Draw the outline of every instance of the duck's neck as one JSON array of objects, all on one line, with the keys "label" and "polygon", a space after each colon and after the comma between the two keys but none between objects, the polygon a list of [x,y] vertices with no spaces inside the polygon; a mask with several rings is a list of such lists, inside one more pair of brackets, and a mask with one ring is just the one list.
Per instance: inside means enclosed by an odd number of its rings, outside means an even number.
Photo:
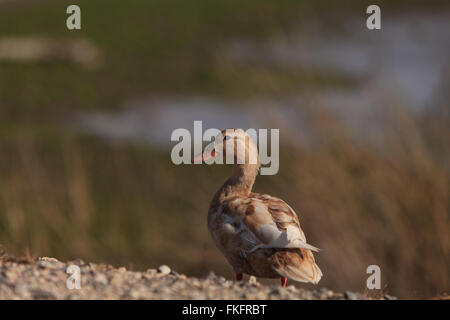
[{"label": "duck's neck", "polygon": [[233,167],[233,171],[231,176],[224,184],[218,192],[219,198],[223,199],[232,196],[236,196],[241,195],[248,196],[251,192],[254,183],[259,169],[259,163],[257,164],[235,164]]}]

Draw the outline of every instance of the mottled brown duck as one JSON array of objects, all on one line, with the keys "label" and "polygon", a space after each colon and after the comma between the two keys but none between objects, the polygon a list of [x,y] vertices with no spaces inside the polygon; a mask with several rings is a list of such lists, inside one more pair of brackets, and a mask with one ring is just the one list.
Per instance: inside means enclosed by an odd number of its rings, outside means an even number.
[{"label": "mottled brown duck", "polygon": [[260,167],[259,153],[256,145],[252,138],[244,131],[240,129],[228,129],[221,132],[210,145],[206,147],[203,153],[193,158],[193,162],[206,161],[213,161],[221,156],[223,164],[228,161],[233,163],[232,174],[214,195],[208,213],[208,228],[216,245],[234,269],[237,280],[241,280],[243,273],[263,278],[281,278],[281,283],[284,288],[288,279],[301,282],[317,284],[321,278],[322,273],[315,261],[312,251],[319,251],[316,247],[308,244],[296,213],[287,203],[276,197],[265,194],[252,193],[252,188]]}]

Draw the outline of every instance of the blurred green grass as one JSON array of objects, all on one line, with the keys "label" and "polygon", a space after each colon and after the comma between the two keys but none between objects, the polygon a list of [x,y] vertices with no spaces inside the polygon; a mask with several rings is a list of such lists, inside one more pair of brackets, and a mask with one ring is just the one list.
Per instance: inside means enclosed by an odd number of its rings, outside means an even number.
[{"label": "blurred green grass", "polygon": [[[349,12],[365,12],[368,1],[347,0],[336,3],[332,1],[283,0],[277,1],[268,0],[254,1],[222,0],[210,1],[156,0],[148,1],[130,0],[125,4],[120,0],[102,1],[76,1],[82,9],[82,31],[68,31],[65,26],[65,9],[72,1],[43,0],[36,4],[18,0],[10,6],[5,5],[0,15],[0,36],[15,36],[40,35],[52,38],[86,38],[100,48],[104,58],[104,67],[94,71],[88,71],[73,65],[56,61],[33,64],[25,64],[0,61],[0,85],[1,119],[13,120],[34,119],[41,121],[52,119],[69,110],[96,109],[113,110],[121,107],[121,102],[131,95],[146,94],[149,89],[156,93],[186,94],[197,92],[207,92],[220,95],[246,95],[264,92],[259,86],[241,85],[245,78],[235,85],[231,85],[236,79],[235,75],[223,75],[223,69],[217,68],[214,54],[218,46],[230,39],[249,38],[258,39],[285,32],[294,26],[301,25],[302,19],[314,17],[332,25],[336,23],[334,16]],[[397,11],[421,1],[381,1],[383,5]],[[297,84],[303,75],[286,75],[284,70],[279,76],[290,84]],[[329,78],[325,74],[317,79],[306,73],[306,80],[301,84],[316,83],[321,84]],[[438,4],[444,1],[433,1]],[[247,76],[245,72],[240,76]]]},{"label": "blurred green grass", "polygon": [[9,117],[19,119],[30,116],[46,119],[63,110],[86,108],[118,108],[124,97],[145,93],[149,88],[158,92],[183,93],[196,91],[220,91],[220,81],[214,73],[212,54],[217,45],[227,39],[241,35],[260,37],[274,31],[274,26],[282,28],[292,23],[301,3],[297,1],[260,1],[256,3],[249,1],[130,1],[125,4],[121,1],[77,1],[82,9],[82,32],[68,31],[65,27],[65,9],[70,1],[44,1],[38,5],[21,7],[2,14],[0,22],[0,35],[23,35],[36,34],[54,37],[86,37],[103,51],[106,67],[93,72],[87,72],[71,65],[52,63],[28,65],[1,63],[0,94],[2,103],[8,107]]},{"label": "blurred green grass", "polygon": [[[186,95],[200,93],[224,96],[247,96],[323,87],[329,85],[358,85],[349,80],[326,75],[267,70],[262,67],[239,70],[230,69],[225,61],[217,61],[216,52],[226,40],[245,38],[259,39],[286,32],[297,25],[303,16],[320,16],[364,8],[365,3],[356,1],[332,2],[282,1],[105,1],[77,1],[82,8],[82,32],[70,32],[65,27],[65,9],[70,1],[43,1],[26,4],[20,1],[0,12],[0,36],[42,35],[54,38],[86,38],[99,47],[103,55],[103,66],[92,71],[63,61],[52,61],[29,64],[0,61],[0,243],[10,252],[18,254],[29,248],[32,254],[54,256],[62,260],[80,257],[89,261],[107,262],[142,269],[164,263],[179,271],[194,275],[203,275],[211,270],[231,276],[231,270],[212,242],[206,228],[206,213],[214,191],[226,177],[230,167],[174,166],[169,160],[168,152],[137,144],[118,144],[64,130],[64,120],[71,117],[73,112],[92,110],[112,111],[123,107],[124,99],[149,94]],[[266,192],[283,198],[297,211],[310,242],[324,249],[317,258],[325,276],[321,284],[337,290],[364,290],[366,265],[379,264],[391,292],[405,296],[418,295],[433,295],[449,288],[449,188],[450,178],[448,164],[448,111],[421,124],[404,112],[393,117],[399,131],[386,154],[355,142],[335,117],[311,110],[309,121],[320,139],[312,150],[282,150],[279,175],[272,177],[259,177],[255,186],[256,192]],[[396,1],[391,4],[399,10],[408,2]],[[268,76],[274,85],[269,87],[263,76]],[[436,132],[436,118],[442,124]]]}]

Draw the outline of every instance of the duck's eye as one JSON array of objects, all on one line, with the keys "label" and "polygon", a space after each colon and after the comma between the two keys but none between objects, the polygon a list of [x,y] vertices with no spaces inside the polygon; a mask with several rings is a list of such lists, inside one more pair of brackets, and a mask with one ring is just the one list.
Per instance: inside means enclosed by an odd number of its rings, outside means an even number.
[{"label": "duck's eye", "polygon": [[231,136],[227,135],[224,137],[224,139],[225,141],[231,139]]}]

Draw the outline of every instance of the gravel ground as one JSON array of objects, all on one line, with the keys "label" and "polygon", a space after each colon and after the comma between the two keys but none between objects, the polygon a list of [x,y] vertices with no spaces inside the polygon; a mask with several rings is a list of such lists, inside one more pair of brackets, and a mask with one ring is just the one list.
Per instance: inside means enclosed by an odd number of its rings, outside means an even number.
[{"label": "gravel ground", "polygon": [[[115,268],[109,265],[90,263],[85,263],[79,259],[65,263],[53,258],[43,257],[35,259],[27,258],[13,258],[6,255],[0,257],[0,299],[309,299],[366,299],[362,294],[350,292],[339,293],[323,288],[311,291],[289,286],[282,288],[278,285],[270,286],[261,285],[253,276],[246,281],[240,282],[231,281],[211,273],[205,278],[196,278],[177,273],[166,266],[161,266],[157,269],[149,269],[144,272],[127,271],[125,267]],[[72,265],[79,266],[80,276],[80,289],[68,289],[66,282],[70,276],[67,272],[67,268]],[[394,297],[386,296],[383,299],[389,299]]]}]

